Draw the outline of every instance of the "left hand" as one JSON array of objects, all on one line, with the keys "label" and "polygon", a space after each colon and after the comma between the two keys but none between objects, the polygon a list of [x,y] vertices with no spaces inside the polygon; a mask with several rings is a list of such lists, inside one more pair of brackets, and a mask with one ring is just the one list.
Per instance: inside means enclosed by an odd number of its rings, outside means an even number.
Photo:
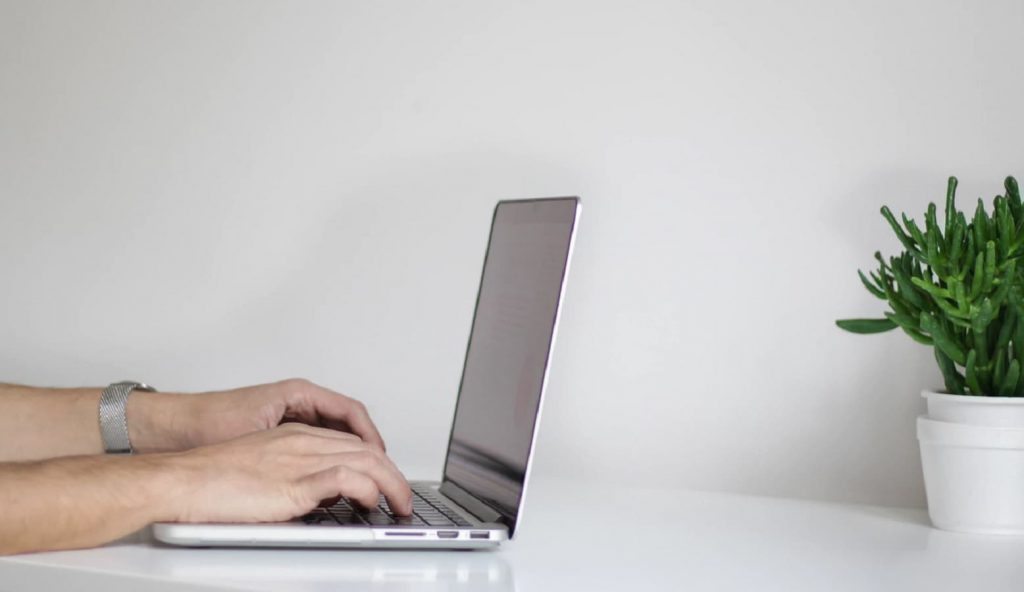
[{"label": "left hand", "polygon": [[129,435],[134,448],[140,453],[178,451],[218,443],[254,432],[271,429],[285,422],[293,421],[316,427],[324,427],[354,434],[370,446],[384,452],[385,445],[365,406],[359,401],[302,379],[290,379],[278,382],[229,390],[194,394],[151,393],[136,391],[130,396],[127,411]]}]

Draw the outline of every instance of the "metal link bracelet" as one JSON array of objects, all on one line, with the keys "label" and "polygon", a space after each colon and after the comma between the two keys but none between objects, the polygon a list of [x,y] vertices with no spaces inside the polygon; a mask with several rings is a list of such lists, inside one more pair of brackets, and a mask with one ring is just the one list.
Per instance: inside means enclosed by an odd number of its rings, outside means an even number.
[{"label": "metal link bracelet", "polygon": [[136,389],[155,393],[156,389],[144,383],[132,381],[119,381],[111,384],[103,390],[99,404],[99,423],[104,449],[107,454],[133,454],[133,450],[129,437],[126,415],[126,407],[129,395]]}]

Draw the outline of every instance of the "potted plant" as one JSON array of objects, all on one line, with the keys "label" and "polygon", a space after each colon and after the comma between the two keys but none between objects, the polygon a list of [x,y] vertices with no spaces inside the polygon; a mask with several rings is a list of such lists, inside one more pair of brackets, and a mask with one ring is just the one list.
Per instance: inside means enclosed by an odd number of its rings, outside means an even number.
[{"label": "potted plant", "polygon": [[837,326],[853,333],[874,334],[898,328],[916,341],[932,348],[944,381],[945,391],[923,391],[929,414],[918,418],[918,431],[930,518],[938,528],[970,532],[1024,534],[1024,261],[1024,208],[1015,178],[1005,178],[1005,195],[995,196],[990,213],[981,199],[970,218],[955,207],[956,177],[949,178],[943,218],[941,222],[934,202],[929,205],[922,225],[904,215],[898,220],[886,206],[880,211],[905,249],[900,254],[886,259],[876,252],[878,268],[867,275],[858,272],[866,290],[889,305],[884,318],[838,320]]}]

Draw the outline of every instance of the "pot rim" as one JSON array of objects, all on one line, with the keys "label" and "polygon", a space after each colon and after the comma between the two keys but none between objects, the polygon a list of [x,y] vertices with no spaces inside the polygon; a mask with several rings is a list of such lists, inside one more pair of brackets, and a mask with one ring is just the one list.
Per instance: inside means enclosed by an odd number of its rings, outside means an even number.
[{"label": "pot rim", "polygon": [[1024,397],[989,395],[958,395],[932,390],[923,390],[920,395],[926,399],[940,399],[946,401],[987,405],[1024,405]]}]

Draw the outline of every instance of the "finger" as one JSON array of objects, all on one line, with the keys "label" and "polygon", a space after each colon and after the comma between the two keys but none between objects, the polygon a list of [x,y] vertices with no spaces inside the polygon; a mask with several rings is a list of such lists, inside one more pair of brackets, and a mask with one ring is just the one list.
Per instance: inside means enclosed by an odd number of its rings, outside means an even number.
[{"label": "finger", "polygon": [[305,424],[290,424],[278,428],[282,433],[282,437],[288,437],[293,444],[293,451],[320,454],[334,454],[348,452],[372,451],[377,459],[388,466],[397,475],[404,477],[390,457],[377,448],[370,445],[357,436],[350,433],[309,426]]},{"label": "finger", "polygon": [[384,454],[376,450],[366,449],[358,452],[347,452],[331,455],[324,455],[320,462],[326,465],[340,465],[348,467],[368,476],[373,479],[378,489],[386,498],[392,511],[401,515],[409,515],[412,510],[412,494],[408,483],[404,476]]},{"label": "finger", "polygon": [[306,405],[322,420],[329,422],[343,422],[355,434],[371,445],[378,447],[383,451],[387,449],[381,436],[364,405],[359,401],[316,385],[311,385],[307,392]]},{"label": "finger", "polygon": [[293,438],[297,441],[305,441],[309,442],[320,441],[317,439],[328,439],[348,442],[362,446],[366,444],[360,437],[352,433],[325,427],[314,426],[304,423],[297,423],[292,422],[282,424],[272,429],[281,437],[289,437]]},{"label": "finger", "polygon": [[321,500],[339,496],[345,496],[368,508],[372,508],[377,506],[380,493],[375,481],[367,475],[348,467],[339,465],[329,467],[301,478],[297,484],[304,499],[313,500]]},{"label": "finger", "polygon": [[[359,452],[366,451],[372,448],[359,437],[349,433],[302,425],[297,427],[285,428],[275,428],[281,432],[277,434],[278,445],[283,452],[303,458],[311,457],[314,465],[318,462],[315,457],[350,452]],[[303,470],[300,465],[295,465],[297,470]]]}]

